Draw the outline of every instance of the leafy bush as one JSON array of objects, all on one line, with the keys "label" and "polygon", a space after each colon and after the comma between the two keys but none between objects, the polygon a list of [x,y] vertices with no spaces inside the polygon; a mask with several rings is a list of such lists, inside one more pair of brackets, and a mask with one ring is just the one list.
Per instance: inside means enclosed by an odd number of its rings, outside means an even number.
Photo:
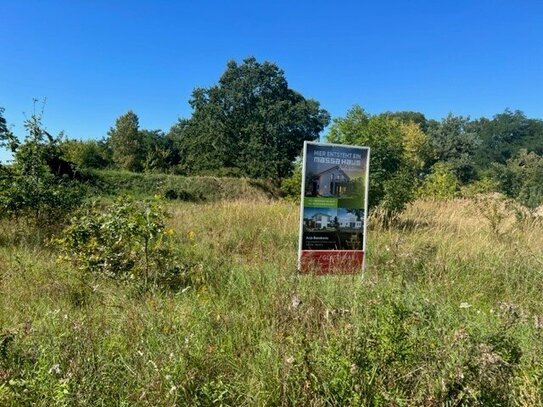
[{"label": "leafy bush", "polygon": [[445,199],[454,197],[457,193],[459,186],[458,179],[448,165],[443,163],[437,163],[432,168],[432,172],[424,181],[419,191],[419,195],[422,197],[430,197],[440,199]]},{"label": "leafy bush", "polygon": [[45,173],[38,178],[34,178],[14,171],[9,175],[0,177],[0,207],[4,215],[19,217],[26,217],[37,226],[50,225],[62,220],[67,214],[80,205],[84,191],[83,187],[78,183],[67,180],[58,179],[50,174]]},{"label": "leafy bush", "polygon": [[153,285],[176,285],[182,275],[181,269],[176,260],[171,237],[174,235],[174,231],[165,227],[167,214],[158,198],[153,200],[137,201],[127,198],[120,198],[104,209],[95,204],[82,216],[72,219],[72,223],[63,230],[62,237],[56,239],[56,243],[61,247],[64,257],[83,271],[103,274],[119,279],[136,279],[141,280],[147,288],[152,280]]},{"label": "leafy bush", "polygon": [[73,165],[63,159],[59,146],[62,138],[62,134],[56,137],[51,136],[43,127],[41,121],[41,116],[35,114],[25,121],[27,135],[22,144],[13,134],[1,135],[0,144],[9,147],[15,158],[14,164],[9,167],[2,167],[0,173],[0,210],[3,215],[25,216],[32,220],[39,226],[56,223],[81,203],[84,194],[81,186],[73,180],[75,172]]},{"label": "leafy bush", "polygon": [[282,192],[286,195],[287,198],[297,202],[300,198],[301,185],[302,181],[302,163],[299,159],[295,164],[294,170],[291,176],[286,178],[282,180],[281,187]]},{"label": "leafy bush", "polygon": [[92,140],[83,141],[75,140],[69,140],[63,142],[61,145],[62,152],[68,161],[72,162],[81,168],[104,168],[110,166],[112,161],[111,156],[111,152],[107,147],[107,145],[103,142]]},{"label": "leafy bush", "polygon": [[484,176],[479,180],[475,181],[462,187],[460,192],[462,196],[467,197],[472,197],[476,196],[480,194],[487,194],[499,191],[499,186],[496,180],[490,176]]}]

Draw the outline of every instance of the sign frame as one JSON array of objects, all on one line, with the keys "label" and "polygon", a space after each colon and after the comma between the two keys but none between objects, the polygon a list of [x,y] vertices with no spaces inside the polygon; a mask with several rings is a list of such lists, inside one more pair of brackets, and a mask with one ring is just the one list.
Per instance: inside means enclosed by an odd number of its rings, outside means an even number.
[{"label": "sign frame", "polygon": [[[299,232],[298,253],[297,270],[299,274],[307,274],[303,269],[302,256],[303,252],[304,226],[304,211],[305,207],[304,203],[306,190],[307,152],[308,145],[313,145],[325,147],[345,148],[352,149],[357,149],[366,151],[364,178],[364,200],[363,209],[364,211],[363,222],[362,250],[350,250],[336,249],[328,250],[332,256],[334,251],[349,252],[362,252],[362,257],[361,266],[359,271],[363,273],[365,268],[366,260],[367,226],[368,199],[369,185],[369,172],[371,148],[366,146],[351,145],[332,143],[325,143],[314,141],[304,141],[302,160],[302,173],[300,199],[300,215]],[[328,269],[318,274],[335,274]],[[349,274],[355,274],[354,270]]]}]

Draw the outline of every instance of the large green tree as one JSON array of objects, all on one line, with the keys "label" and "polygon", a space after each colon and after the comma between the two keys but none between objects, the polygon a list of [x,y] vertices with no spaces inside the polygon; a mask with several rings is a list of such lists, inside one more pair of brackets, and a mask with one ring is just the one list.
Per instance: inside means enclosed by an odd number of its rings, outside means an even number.
[{"label": "large green tree", "polygon": [[115,125],[108,133],[108,143],[112,151],[114,163],[120,168],[132,171],[141,171],[143,167],[144,155],[144,145],[142,136],[139,130],[139,117],[131,110],[116,119]]},{"label": "large green tree", "polygon": [[407,120],[399,120],[389,115],[383,115],[373,116],[364,111],[360,106],[355,106],[347,112],[345,117],[336,118],[330,128],[327,138],[329,142],[336,143],[367,146],[371,148],[369,203],[370,207],[380,206],[389,213],[403,209],[404,205],[412,198],[416,187],[418,183],[421,170],[425,165],[425,159],[427,147],[426,135],[422,131],[417,123]]},{"label": "large green tree", "polygon": [[181,120],[172,128],[171,133],[179,149],[182,169],[188,173],[210,172],[228,169],[246,176],[261,178],[283,178],[291,172],[294,159],[299,153],[304,140],[315,140],[323,129],[329,122],[329,114],[314,100],[305,98],[299,93],[289,88],[284,72],[275,64],[268,62],[259,63],[255,58],[247,58],[240,64],[230,61],[217,84],[208,88],[196,88],[189,103],[193,109],[192,117],[187,120]]}]

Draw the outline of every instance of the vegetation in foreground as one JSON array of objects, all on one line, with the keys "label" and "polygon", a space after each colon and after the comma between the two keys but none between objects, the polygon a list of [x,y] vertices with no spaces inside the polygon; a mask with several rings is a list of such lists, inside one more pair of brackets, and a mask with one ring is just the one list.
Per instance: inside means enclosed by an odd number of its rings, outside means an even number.
[{"label": "vegetation in foreground", "polygon": [[148,290],[132,279],[117,279],[73,265],[59,258],[61,253],[55,244],[42,244],[31,227],[6,218],[0,225],[0,406],[115,405],[155,406],[192,405],[269,405],[452,406],[456,405],[543,406],[543,375],[542,354],[543,226],[537,218],[515,214],[495,200],[416,201],[386,229],[375,216],[369,229],[368,266],[364,276],[295,277],[298,207],[292,203],[262,200],[206,203],[170,202],[164,230],[170,235],[185,279],[175,288],[157,285]]}]

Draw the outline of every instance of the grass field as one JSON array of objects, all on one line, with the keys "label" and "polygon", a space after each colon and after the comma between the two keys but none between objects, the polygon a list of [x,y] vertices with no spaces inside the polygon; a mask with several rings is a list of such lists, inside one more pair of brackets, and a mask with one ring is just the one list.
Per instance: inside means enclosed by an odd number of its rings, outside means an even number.
[{"label": "grass field", "polygon": [[384,227],[374,218],[368,232],[368,266],[364,276],[295,276],[299,210],[295,203],[261,200],[202,203],[171,202],[171,223],[190,283],[181,290],[141,292],[131,284],[85,275],[59,260],[54,247],[44,243],[41,234],[13,222],[0,223],[0,406],[73,406],[259,406],[543,406],[543,224],[533,219],[516,220],[489,205],[482,206],[468,200],[414,203],[391,227]]}]

